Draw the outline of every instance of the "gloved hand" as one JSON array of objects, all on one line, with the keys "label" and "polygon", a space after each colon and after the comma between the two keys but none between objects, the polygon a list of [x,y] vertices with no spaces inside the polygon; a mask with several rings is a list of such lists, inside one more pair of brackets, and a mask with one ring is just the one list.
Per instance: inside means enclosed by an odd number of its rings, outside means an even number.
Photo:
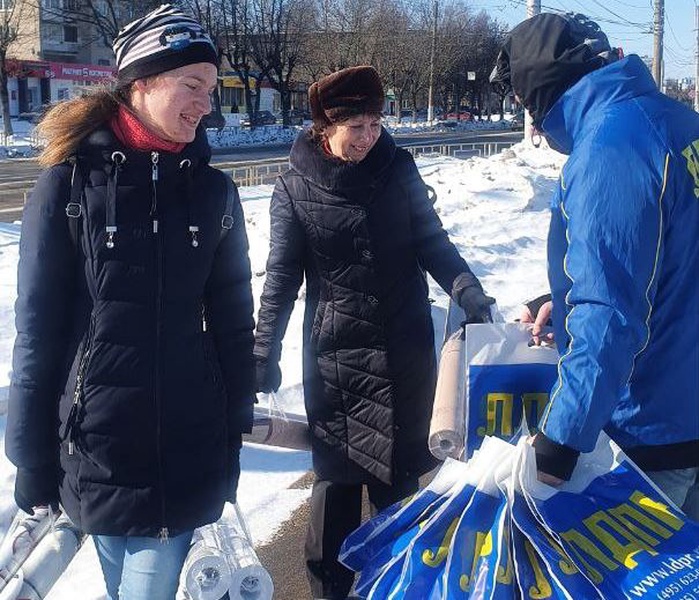
[{"label": "gloved hand", "polygon": [[51,506],[54,510],[58,510],[59,498],[58,469],[56,465],[51,465],[46,467],[32,468],[18,468],[15,482],[14,497],[18,507],[30,515],[34,514],[34,507],[43,506]]},{"label": "gloved hand", "polygon": [[452,296],[467,315],[467,322],[472,323],[491,322],[490,306],[495,302],[495,299],[484,294],[482,287],[478,279],[470,271],[459,275],[454,282]]},{"label": "gloved hand", "polygon": [[227,501],[234,503],[237,501],[237,489],[241,470],[240,467],[240,452],[242,444],[242,439],[239,434],[234,441],[231,449],[230,460],[229,480],[228,487]]},{"label": "gloved hand", "polygon": [[277,361],[270,362],[266,359],[256,358],[256,391],[259,393],[266,393],[275,392],[280,388],[282,377],[281,370]]}]

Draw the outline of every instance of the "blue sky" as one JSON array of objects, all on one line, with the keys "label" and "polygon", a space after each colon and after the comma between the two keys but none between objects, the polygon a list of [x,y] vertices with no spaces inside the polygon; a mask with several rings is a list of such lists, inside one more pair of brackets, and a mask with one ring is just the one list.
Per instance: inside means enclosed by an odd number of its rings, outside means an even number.
[{"label": "blue sky", "polygon": [[[652,56],[653,38],[652,32],[653,10],[654,0],[541,0],[542,11],[555,11],[559,10],[581,12],[597,21],[608,36],[612,45],[622,47],[627,54],[631,53]],[[664,44],[665,78],[694,77],[695,72],[694,61],[696,43],[695,20],[695,0],[665,0],[665,21]],[[503,23],[514,25],[526,18],[527,0],[467,0],[467,5],[476,10],[483,9]]]}]

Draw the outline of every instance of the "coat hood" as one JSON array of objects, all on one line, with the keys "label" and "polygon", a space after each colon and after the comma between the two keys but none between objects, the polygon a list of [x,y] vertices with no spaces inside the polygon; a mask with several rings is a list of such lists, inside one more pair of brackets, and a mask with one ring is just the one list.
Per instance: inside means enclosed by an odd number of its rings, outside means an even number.
[{"label": "coat hood", "polygon": [[358,163],[349,162],[327,156],[318,142],[312,138],[309,131],[303,131],[297,137],[292,147],[290,155],[290,166],[303,177],[311,181],[319,187],[329,190],[335,190],[364,188],[381,178],[391,165],[395,156],[396,146],[390,134],[383,127],[379,139],[364,159]]},{"label": "coat hood", "polygon": [[493,85],[500,88],[502,93],[514,92],[533,118],[534,125],[539,128],[547,113],[564,92],[574,85],[585,75],[618,59],[620,55],[619,49],[612,49],[606,36],[597,24],[580,14],[563,14],[542,13],[523,22],[513,29],[505,39],[490,80]]}]

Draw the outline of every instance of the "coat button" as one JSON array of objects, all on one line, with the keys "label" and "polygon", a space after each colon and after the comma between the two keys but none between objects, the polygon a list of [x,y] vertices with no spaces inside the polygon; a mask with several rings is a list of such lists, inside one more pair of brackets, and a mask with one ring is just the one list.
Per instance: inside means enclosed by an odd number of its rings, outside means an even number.
[{"label": "coat button", "polygon": [[373,305],[377,305],[379,303],[378,299],[374,296],[373,295],[369,295],[367,298],[367,300],[369,303]]}]

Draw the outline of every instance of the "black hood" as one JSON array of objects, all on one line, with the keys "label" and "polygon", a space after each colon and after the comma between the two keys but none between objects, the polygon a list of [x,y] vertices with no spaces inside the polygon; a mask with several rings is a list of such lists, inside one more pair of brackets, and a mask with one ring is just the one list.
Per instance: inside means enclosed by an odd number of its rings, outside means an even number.
[{"label": "black hood", "polygon": [[579,14],[563,14],[541,13],[519,24],[506,37],[490,79],[491,83],[503,93],[514,92],[533,118],[534,124],[538,128],[550,109],[563,93],[575,84],[585,75],[618,59],[620,55],[619,49],[612,49],[606,36],[596,23]]}]

